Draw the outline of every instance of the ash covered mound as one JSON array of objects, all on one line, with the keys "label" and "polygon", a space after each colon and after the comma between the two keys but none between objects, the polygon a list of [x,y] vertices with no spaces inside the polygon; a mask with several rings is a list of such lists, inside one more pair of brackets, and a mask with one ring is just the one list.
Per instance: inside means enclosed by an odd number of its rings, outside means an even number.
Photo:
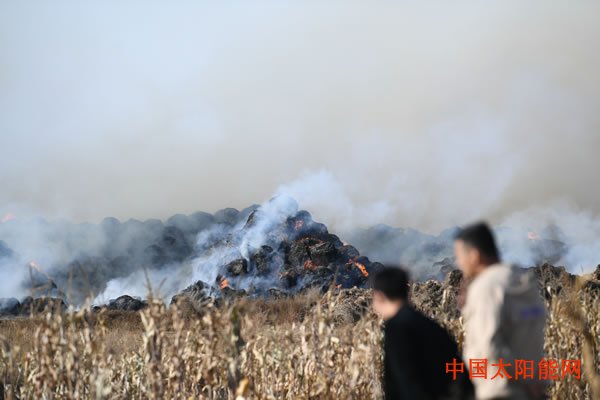
[{"label": "ash covered mound", "polygon": [[[93,304],[113,310],[137,310],[146,307],[145,299],[150,294],[167,302],[185,299],[201,307],[205,303],[242,296],[276,298],[292,295],[313,287],[323,291],[331,287],[340,288],[365,287],[369,276],[383,266],[369,259],[403,265],[410,269],[413,279],[423,284],[422,297],[427,303],[437,299],[439,285],[456,269],[452,252],[452,238],[456,228],[448,229],[435,236],[424,234],[416,230],[395,228],[380,225],[348,235],[355,248],[328,231],[326,226],[317,222],[290,197],[278,196],[260,206],[255,205],[242,210],[227,208],[212,214],[200,212],[189,215],[177,214],[164,221],[153,219],[145,221],[131,220],[122,222],[114,218],[106,218],[99,224],[78,224],[62,221],[27,220],[13,219],[0,224],[0,292],[0,314],[19,315],[45,307],[45,303],[80,306],[91,298]],[[569,236],[556,227],[536,232],[499,227],[496,232],[502,252],[510,262],[543,270],[544,265],[574,266],[564,261],[580,258],[570,256],[588,247],[567,245]],[[553,268],[540,275],[551,296],[562,291],[564,274]],[[587,288],[595,292],[598,288],[597,279]]]},{"label": "ash covered mound", "polygon": [[195,275],[202,277],[173,298],[188,297],[196,302],[211,298],[246,295],[270,297],[277,297],[295,293],[310,288],[317,287],[324,291],[333,286],[337,288],[366,287],[368,276],[384,266],[363,256],[352,246],[345,243],[327,230],[326,226],[313,220],[309,212],[297,209],[297,204],[291,198],[277,197],[251,212],[244,222],[229,229],[217,229],[201,234],[196,248],[197,256],[194,261]]},{"label": "ash covered mound", "polygon": [[294,199],[278,195],[261,206],[252,206],[241,211],[229,208],[211,214],[200,212],[190,215],[175,215],[164,222],[157,220],[121,222],[114,218],[105,218],[100,225],[71,223],[60,221],[51,223],[41,220],[30,222],[14,220],[0,226],[0,263],[3,273],[11,271],[12,289],[3,293],[5,309],[17,310],[15,299],[24,297],[63,299],[67,304],[80,305],[89,299],[110,309],[139,309],[145,306],[143,300],[148,294],[168,300],[176,296],[214,299],[231,296],[276,297],[290,295],[309,288],[317,287],[323,290],[333,285],[340,288],[365,287],[369,275],[383,266],[360,255],[357,250],[329,232],[326,226],[313,220],[309,212],[299,209]]}]

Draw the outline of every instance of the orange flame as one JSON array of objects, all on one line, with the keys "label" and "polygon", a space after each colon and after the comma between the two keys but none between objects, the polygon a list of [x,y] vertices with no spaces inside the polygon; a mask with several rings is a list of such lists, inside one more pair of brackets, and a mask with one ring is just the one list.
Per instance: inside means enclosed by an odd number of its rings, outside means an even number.
[{"label": "orange flame", "polygon": [[363,276],[368,277],[369,275],[369,274],[364,264],[361,263],[352,259],[348,259],[350,260],[346,263],[346,265],[350,265],[353,264],[359,269]]},{"label": "orange flame", "polygon": [[221,290],[223,290],[230,287],[228,279],[227,279],[224,277],[222,277],[219,284]]},{"label": "orange flame", "polygon": [[304,269],[311,270],[315,270],[317,266],[316,266],[312,260],[306,260],[304,263]]},{"label": "orange flame", "polygon": [[530,231],[527,235],[528,240],[538,240],[539,238],[539,237],[535,232]]},{"label": "orange flame", "polygon": [[359,269],[363,275],[363,276],[368,277],[369,275],[369,274],[364,264],[358,262],[354,262],[354,263]]},{"label": "orange flame", "polygon": [[42,272],[39,266],[36,261],[31,261],[28,265],[30,268],[35,270],[41,273],[43,273]]},{"label": "orange flame", "polygon": [[0,221],[3,223],[8,221],[16,219],[15,215],[11,213],[6,213],[2,218]]}]

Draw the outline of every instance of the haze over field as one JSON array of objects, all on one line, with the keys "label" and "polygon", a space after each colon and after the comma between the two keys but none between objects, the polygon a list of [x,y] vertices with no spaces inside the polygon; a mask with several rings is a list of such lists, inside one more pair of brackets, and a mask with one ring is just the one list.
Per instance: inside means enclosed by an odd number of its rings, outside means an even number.
[{"label": "haze over field", "polygon": [[[28,209],[47,216],[97,221],[109,215],[121,218],[165,217],[174,213],[244,206],[269,198],[279,185],[289,183],[307,171],[324,171],[328,183],[307,191],[311,202],[324,208],[312,211],[328,220],[339,201],[352,207],[362,225],[385,221],[397,225],[439,229],[480,216],[500,217],[533,205],[544,205],[559,199],[598,213],[600,186],[594,184],[599,166],[600,54],[597,50],[599,5],[593,2],[528,3],[512,2],[443,4],[338,2],[322,3],[235,2],[226,4],[106,2],[4,2],[0,7],[0,128],[3,150],[0,172],[0,203],[7,213]],[[376,214],[371,211],[375,203],[385,204]]]},{"label": "haze over field", "polygon": [[46,218],[96,222],[107,216],[146,219],[263,202],[277,192],[291,195],[333,231],[341,232],[383,223],[435,232],[482,217],[530,231],[555,223],[566,231],[568,245],[580,247],[587,266],[595,263],[600,232],[597,174],[600,169],[600,114],[600,54],[598,48],[600,5],[594,2],[516,2],[432,4],[397,2],[230,2],[226,4],[138,2],[18,2],[0,4],[0,131],[3,153],[0,161],[0,217],[41,215]]}]

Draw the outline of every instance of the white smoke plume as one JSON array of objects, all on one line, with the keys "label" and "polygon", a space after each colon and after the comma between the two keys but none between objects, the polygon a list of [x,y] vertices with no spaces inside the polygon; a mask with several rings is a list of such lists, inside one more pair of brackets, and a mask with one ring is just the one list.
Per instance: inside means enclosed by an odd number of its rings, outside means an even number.
[{"label": "white smoke plume", "polygon": [[[498,231],[507,258],[527,264],[534,260],[529,247],[519,243],[529,230],[540,233],[553,224],[561,229],[552,237],[568,247],[560,261],[576,272],[589,270],[599,262],[600,186],[595,184],[600,166],[600,81],[596,78],[600,63],[595,39],[600,36],[600,3],[494,1],[483,4],[464,2],[430,5],[420,2],[191,2],[43,2],[26,0],[0,3],[0,221],[11,215],[21,222],[39,214],[50,220],[98,221],[107,216],[126,219],[168,218],[171,214],[245,206],[285,192],[332,230],[345,235],[380,223],[419,229],[436,236],[443,229],[483,218],[508,229]],[[92,256],[105,245],[106,234],[91,233],[84,224],[75,231],[35,220],[10,233],[0,225],[0,237],[19,255],[18,266],[35,260],[45,271],[76,255],[76,250]],[[16,292],[12,278],[27,273],[1,261],[2,295]],[[68,237],[68,245],[50,238]]]},{"label": "white smoke plume", "polygon": [[565,265],[571,271],[579,274],[589,272],[600,264],[600,218],[589,212],[577,211],[565,204],[555,204],[550,207],[534,207],[516,213],[508,217],[502,222],[502,226],[511,227],[512,233],[508,235],[499,233],[500,240],[505,241],[506,252],[505,257],[508,261],[518,262],[524,265],[534,265],[536,255],[532,254],[531,247],[517,244],[515,240],[515,231],[523,235],[527,232],[533,234],[535,240],[543,239],[557,241],[565,244],[565,250],[556,264]]},{"label": "white smoke plume", "polygon": [[[434,231],[484,216],[499,222],[506,216],[532,206],[546,206],[557,200],[568,200],[574,208],[598,215],[600,187],[592,184],[600,167],[597,151],[600,146],[600,81],[595,78],[600,65],[595,39],[600,36],[600,5],[594,2],[465,2],[429,5],[419,2],[285,2],[257,1],[222,3],[101,2],[95,4],[71,1],[39,2],[27,0],[0,4],[0,55],[3,65],[0,95],[0,131],[4,151],[0,163],[0,212],[20,215],[14,205],[47,217],[97,221],[108,215],[120,218],[165,218],[174,213],[221,209],[225,204],[240,208],[269,197],[280,186],[309,171],[328,171],[358,215],[367,215],[372,204],[389,204],[383,221],[379,207],[366,225],[382,222]],[[320,218],[326,223],[339,219],[334,211]],[[333,211],[329,203],[316,205]]]},{"label": "white smoke plume", "polygon": [[[176,265],[167,265],[160,269],[151,271],[135,270],[130,275],[113,279],[108,282],[105,290],[95,298],[94,303],[103,303],[125,293],[141,297],[150,293],[156,297],[167,299],[191,284],[199,280],[214,286],[221,267],[234,260],[242,258],[249,261],[252,253],[267,243],[268,237],[278,226],[297,213],[299,205],[293,198],[280,193],[266,202],[249,218],[241,218],[238,223],[232,226],[215,224],[197,234],[195,248],[200,254],[193,259]],[[237,289],[267,289],[277,284],[277,277],[256,276],[250,275],[235,280]]]}]

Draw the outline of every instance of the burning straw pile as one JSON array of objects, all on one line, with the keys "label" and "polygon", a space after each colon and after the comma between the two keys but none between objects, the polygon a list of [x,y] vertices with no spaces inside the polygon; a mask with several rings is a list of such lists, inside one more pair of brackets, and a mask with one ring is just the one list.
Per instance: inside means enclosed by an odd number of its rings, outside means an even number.
[{"label": "burning straw pile", "polygon": [[[155,296],[165,299],[190,295],[215,299],[228,296],[273,297],[292,295],[315,287],[325,291],[333,281],[338,288],[365,287],[369,275],[382,267],[330,232],[324,224],[314,221],[310,213],[299,209],[295,200],[285,196],[277,196],[261,206],[253,206],[241,211],[231,209],[213,214],[197,213],[189,216],[177,215],[168,219],[165,225],[156,220],[119,222],[108,218],[99,225],[45,225],[40,241],[47,250],[43,257],[34,250],[41,246],[26,245],[16,233],[31,228],[26,222],[13,221],[12,225],[1,226],[0,232],[17,251],[0,240],[0,266],[5,271],[16,271],[10,277],[15,298],[0,298],[0,315],[26,315],[33,304],[51,301],[80,306],[91,298],[96,305],[108,302],[109,307],[137,308],[129,298],[147,295],[148,286],[154,286]],[[40,262],[28,261],[39,256],[46,259]],[[53,247],[56,241],[65,247]],[[129,295],[127,300],[117,297]]]}]

